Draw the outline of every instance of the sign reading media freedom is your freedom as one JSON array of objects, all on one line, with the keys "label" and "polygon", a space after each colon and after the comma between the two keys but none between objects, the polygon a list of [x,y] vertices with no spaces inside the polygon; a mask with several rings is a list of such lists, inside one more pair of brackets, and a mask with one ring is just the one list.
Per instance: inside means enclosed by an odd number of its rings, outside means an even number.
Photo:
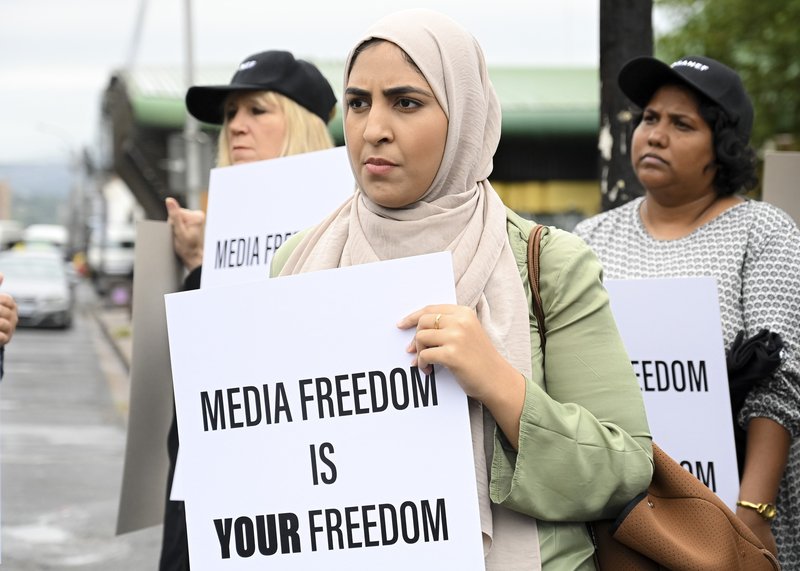
[{"label": "sign reading media freedom is your freedom", "polygon": [[166,305],[181,452],[191,565],[194,570],[247,569],[305,570],[309,569],[400,570],[431,568],[431,562],[447,561],[448,569],[484,570],[467,398],[448,370],[436,367],[430,376],[412,366],[413,356],[405,351],[414,333],[396,328],[399,318],[429,303],[455,302],[451,254],[441,253],[168,295]]},{"label": "sign reading media freedom is your freedom", "polygon": [[614,316],[633,365],[642,393],[653,439],[661,448],[702,481],[734,511],[739,487],[727,375],[716,284],[713,278],[661,278],[654,279],[606,280]]}]

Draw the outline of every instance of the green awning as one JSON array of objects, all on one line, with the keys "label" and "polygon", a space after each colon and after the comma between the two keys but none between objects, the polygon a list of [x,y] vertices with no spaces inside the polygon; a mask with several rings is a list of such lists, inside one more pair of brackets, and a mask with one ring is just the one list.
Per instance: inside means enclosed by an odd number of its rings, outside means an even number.
[{"label": "green awning", "polygon": [[[599,122],[600,87],[597,68],[549,68],[499,67],[489,69],[489,74],[500,99],[503,116],[502,128],[504,134],[523,137],[597,135]],[[117,74],[125,84],[136,122],[147,127],[167,129],[182,129],[186,116],[184,101],[185,88],[176,69],[130,69]],[[199,70],[195,84],[226,84],[230,78],[230,68],[221,68]],[[336,93],[341,93],[342,63],[316,63],[330,81]],[[338,115],[331,123],[330,130],[335,140],[342,142],[341,108]]]}]

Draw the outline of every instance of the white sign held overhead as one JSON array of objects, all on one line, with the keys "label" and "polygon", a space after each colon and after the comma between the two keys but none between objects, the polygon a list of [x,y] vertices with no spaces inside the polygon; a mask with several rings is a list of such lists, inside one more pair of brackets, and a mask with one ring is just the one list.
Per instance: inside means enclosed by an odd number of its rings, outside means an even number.
[{"label": "white sign held overhead", "polygon": [[[450,568],[484,570],[467,397],[447,368],[436,368],[430,376],[412,366],[413,356],[405,351],[414,331],[397,329],[398,319],[427,304],[456,302],[451,254],[442,253],[169,295],[166,301],[192,569],[305,569],[400,570],[431,568],[429,563],[447,561]],[[207,307],[223,308],[209,327]]]},{"label": "white sign held overhead", "polygon": [[653,438],[663,450],[707,485],[735,512],[739,485],[727,375],[716,283],[713,278],[661,278],[653,279],[606,280],[614,316],[640,385]]},{"label": "white sign held overhead", "polygon": [[339,206],[354,192],[355,184],[344,146],[331,149],[228,167],[212,169],[210,178],[201,284],[202,288],[269,278],[269,263],[276,250],[293,234],[321,221]]}]

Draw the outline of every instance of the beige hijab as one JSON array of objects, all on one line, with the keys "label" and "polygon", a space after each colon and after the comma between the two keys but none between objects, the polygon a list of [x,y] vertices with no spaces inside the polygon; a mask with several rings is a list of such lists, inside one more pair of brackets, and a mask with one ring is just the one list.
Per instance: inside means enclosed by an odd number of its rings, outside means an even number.
[{"label": "beige hijab", "polygon": [[[443,160],[429,190],[416,203],[401,209],[384,208],[371,201],[363,191],[356,189],[355,195],[305,237],[291,255],[281,273],[287,275],[449,250],[453,256],[458,304],[473,307],[497,350],[527,378],[531,373],[530,334],[527,303],[517,266],[507,238],[505,207],[488,181],[500,135],[501,117],[498,99],[489,79],[482,51],[474,38],[459,25],[443,15],[427,10],[408,10],[389,15],[372,26],[356,46],[374,37],[392,42],[405,51],[420,69],[448,118],[448,132]],[[535,520],[492,504],[489,499],[487,455],[491,459],[494,422],[478,402],[470,401],[470,414],[487,570],[506,571],[540,569],[539,546]],[[345,67],[345,87],[354,51],[350,52]]]}]

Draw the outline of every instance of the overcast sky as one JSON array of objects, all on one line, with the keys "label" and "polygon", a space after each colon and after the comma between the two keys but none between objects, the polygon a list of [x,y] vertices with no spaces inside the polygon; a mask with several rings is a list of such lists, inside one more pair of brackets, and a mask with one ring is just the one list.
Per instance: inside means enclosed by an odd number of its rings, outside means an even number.
[{"label": "overcast sky", "polygon": [[[182,66],[185,58],[185,0],[0,0],[0,163],[66,161],[70,153],[96,143],[101,95],[113,71],[131,63],[135,66],[158,64]],[[342,60],[353,43],[372,22],[387,13],[404,8],[425,7],[445,12],[471,30],[483,47],[489,64],[575,66],[597,66],[599,54],[599,0],[429,0],[416,3],[376,0],[336,2],[332,0],[192,0],[195,65],[230,64],[231,72],[246,55],[267,49],[288,49],[300,57]],[[143,2],[145,7],[137,42],[137,23]]]}]

